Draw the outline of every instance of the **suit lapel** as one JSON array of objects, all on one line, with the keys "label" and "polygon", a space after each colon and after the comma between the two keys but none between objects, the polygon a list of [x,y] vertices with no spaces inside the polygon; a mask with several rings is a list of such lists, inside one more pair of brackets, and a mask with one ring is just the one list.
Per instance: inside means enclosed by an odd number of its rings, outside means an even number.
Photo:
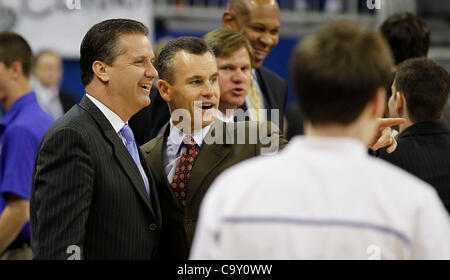
[{"label": "suit lapel", "polygon": [[162,135],[156,139],[155,148],[150,150],[146,151],[146,157],[149,161],[151,169],[155,171],[154,174],[156,182],[160,182],[161,187],[160,190],[165,193],[164,197],[171,197],[171,200],[174,206],[181,210],[182,210],[181,204],[180,204],[173,191],[172,192],[171,182],[168,181],[166,171],[165,172],[164,156],[165,148],[166,148],[165,144],[170,131],[170,126],[167,124],[163,131],[164,131]]},{"label": "suit lapel", "polygon": [[[132,184],[155,218],[156,217],[151,204],[141,175],[132,157],[110,123],[97,106],[90,101],[88,97],[84,96],[79,105],[88,112],[100,127],[105,137],[110,143],[113,148],[115,156],[129,178]],[[149,176],[149,183],[151,176],[147,171],[147,176]]]},{"label": "suit lapel", "polygon": [[[264,72],[260,69],[255,70],[257,81],[263,97],[265,108],[266,109],[278,108],[278,106],[275,106],[276,102],[274,94],[271,93],[271,89],[270,85],[266,81],[267,79]],[[239,107],[240,108],[244,110],[245,112],[249,109],[244,101],[244,104]],[[268,111],[267,117],[270,122],[271,116],[271,115]],[[246,116],[245,120],[248,121],[250,120],[248,116]],[[236,120],[236,118],[235,117],[235,121],[244,121],[242,120]]]},{"label": "suit lapel", "polygon": [[274,107],[275,103],[274,96],[274,94],[271,94],[271,89],[267,83],[262,70],[260,69],[256,69],[256,71],[255,71],[262,94],[264,97],[266,104],[266,109],[276,108],[278,107]]},{"label": "suit lapel", "polygon": [[[228,144],[206,144],[211,142],[210,140],[205,142],[204,139],[199,153],[192,169],[188,186],[186,202],[188,206],[194,195],[200,187],[210,172],[216,168],[222,161],[232,150],[232,146]],[[213,137],[212,132],[217,129],[222,129],[224,140],[227,132],[226,130],[226,126],[223,122],[216,120],[213,126],[210,130],[205,138],[209,138]]]},{"label": "suit lapel", "polygon": [[159,200],[155,181],[147,163],[146,163],[144,155],[139,146],[138,148],[140,160],[146,174],[149,181],[150,198],[151,202],[150,204],[152,207],[153,213],[154,213],[157,220],[161,225],[161,214]]}]

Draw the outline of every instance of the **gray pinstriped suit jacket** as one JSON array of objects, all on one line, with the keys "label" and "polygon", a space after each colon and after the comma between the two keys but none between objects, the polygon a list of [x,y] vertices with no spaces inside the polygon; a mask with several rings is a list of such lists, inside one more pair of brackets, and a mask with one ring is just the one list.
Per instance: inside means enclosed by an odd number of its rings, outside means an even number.
[{"label": "gray pinstriped suit jacket", "polygon": [[79,104],[75,106],[65,115],[56,121],[49,129],[43,138],[38,151],[34,169],[30,203],[31,243],[34,259],[67,259],[72,252],[66,249],[71,245],[77,245],[81,250],[81,259],[150,259],[154,257],[161,227],[161,214],[154,181],[142,155],[140,157],[150,183],[151,200],[148,197],[144,183],[137,167],[125,146],[101,111],[85,96]]}]

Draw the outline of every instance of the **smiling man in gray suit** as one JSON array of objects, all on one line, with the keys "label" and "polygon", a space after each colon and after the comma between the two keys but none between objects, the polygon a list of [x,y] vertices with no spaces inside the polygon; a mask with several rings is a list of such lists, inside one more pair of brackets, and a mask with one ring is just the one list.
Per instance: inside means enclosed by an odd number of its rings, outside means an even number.
[{"label": "smiling man in gray suit", "polygon": [[93,26],[84,37],[80,50],[81,56],[80,60],[82,81],[86,88],[86,93],[79,105],[75,106],[49,129],[41,142],[35,164],[31,197],[31,241],[34,259],[150,259],[154,256],[161,223],[159,204],[154,182],[142,154],[135,144],[133,134],[126,123],[135,113],[150,103],[149,92],[153,82],[158,75],[153,65],[154,54],[148,37],[148,29],[142,24],[132,20],[114,19],[104,21]]}]

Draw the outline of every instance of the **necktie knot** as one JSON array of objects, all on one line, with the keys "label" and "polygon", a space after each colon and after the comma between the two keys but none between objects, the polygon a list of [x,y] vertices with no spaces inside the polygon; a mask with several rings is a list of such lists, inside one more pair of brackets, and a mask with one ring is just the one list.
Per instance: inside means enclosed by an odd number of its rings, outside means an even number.
[{"label": "necktie knot", "polygon": [[190,148],[194,148],[196,143],[195,143],[194,139],[190,136],[185,136],[183,140],[183,144]]},{"label": "necktie knot", "polygon": [[125,124],[120,131],[122,135],[126,140],[128,142],[135,142],[134,135],[130,127],[126,124]]}]

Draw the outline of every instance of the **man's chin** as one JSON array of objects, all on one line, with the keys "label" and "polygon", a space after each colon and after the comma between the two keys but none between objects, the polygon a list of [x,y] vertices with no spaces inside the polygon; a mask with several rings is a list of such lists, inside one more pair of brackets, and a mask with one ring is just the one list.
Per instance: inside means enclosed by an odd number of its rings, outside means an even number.
[{"label": "man's chin", "polygon": [[147,97],[144,97],[142,103],[144,108],[145,107],[146,107],[150,105],[151,101],[150,97],[149,96],[145,96]]},{"label": "man's chin", "polygon": [[203,128],[213,123],[215,119],[213,116],[212,120],[203,121],[202,124],[202,128]]},{"label": "man's chin", "polygon": [[151,101],[149,97],[145,97],[140,100],[139,101],[138,106],[136,106],[136,111],[135,113],[139,112],[141,110],[146,107],[150,105]]},{"label": "man's chin", "polygon": [[255,60],[253,64],[253,68],[256,69],[260,68],[262,65],[264,60]]}]

